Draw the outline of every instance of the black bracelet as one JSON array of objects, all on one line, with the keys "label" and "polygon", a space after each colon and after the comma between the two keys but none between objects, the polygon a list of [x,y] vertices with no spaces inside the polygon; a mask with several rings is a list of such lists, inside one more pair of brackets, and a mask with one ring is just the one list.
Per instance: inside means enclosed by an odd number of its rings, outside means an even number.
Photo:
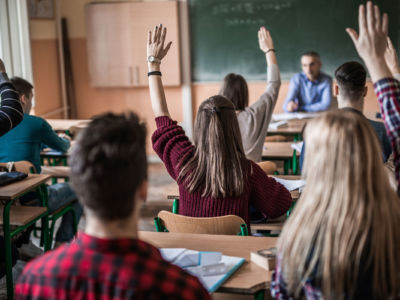
[{"label": "black bracelet", "polygon": [[276,53],[276,50],[274,49],[270,49],[266,51],[265,54],[269,53],[268,52],[272,51]]},{"label": "black bracelet", "polygon": [[162,73],[159,71],[150,71],[152,72],[148,72],[147,75],[149,76],[153,75],[157,75],[162,76]]}]

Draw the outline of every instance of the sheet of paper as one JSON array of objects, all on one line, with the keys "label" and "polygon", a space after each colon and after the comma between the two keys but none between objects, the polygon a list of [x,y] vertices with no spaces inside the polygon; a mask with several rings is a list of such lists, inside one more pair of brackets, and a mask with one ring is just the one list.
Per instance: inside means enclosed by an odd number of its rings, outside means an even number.
[{"label": "sheet of paper", "polygon": [[287,190],[291,191],[299,189],[302,189],[305,185],[305,181],[303,180],[291,180],[283,179],[272,176],[270,177],[272,177],[278,182],[282,184]]},{"label": "sheet of paper", "polygon": [[272,120],[273,122],[285,120],[288,121],[288,120],[299,119],[310,118],[314,117],[319,114],[317,113],[299,112],[295,112],[297,113],[287,113],[273,114],[272,116]]},{"label": "sheet of paper", "polygon": [[298,153],[302,153],[301,152],[303,146],[303,142],[299,142],[291,144],[292,149],[296,150]]}]

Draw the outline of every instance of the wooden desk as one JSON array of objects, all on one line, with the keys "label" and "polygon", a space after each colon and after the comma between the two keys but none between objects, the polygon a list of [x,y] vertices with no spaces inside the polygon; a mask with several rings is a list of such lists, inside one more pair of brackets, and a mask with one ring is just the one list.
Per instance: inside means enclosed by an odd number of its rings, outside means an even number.
[{"label": "wooden desk", "polygon": [[[28,174],[28,177],[23,180],[4,186],[0,187],[0,198],[5,204],[3,207],[3,216],[4,242],[5,246],[4,246],[6,261],[7,299],[13,299],[14,287],[13,289],[12,266],[12,260],[11,237],[24,230],[38,220],[42,218],[43,236],[45,251],[49,250],[48,233],[48,223],[47,200],[47,189],[43,184],[52,176],[40,174]],[[12,231],[10,227],[10,212],[11,206],[15,200],[34,189],[38,189],[38,191],[41,196],[41,205],[47,209],[42,214],[31,220],[26,224],[23,225]]]},{"label": "wooden desk", "polygon": [[[263,148],[262,157],[263,160],[279,160],[292,159],[293,157],[294,149],[290,146],[294,143],[292,142],[272,142],[268,143],[265,143]],[[296,150],[296,156],[300,156],[300,152],[299,154]]]},{"label": "wooden desk", "polygon": [[271,273],[251,262],[250,261],[250,252],[276,246],[277,238],[262,237],[242,236],[212,235],[202,234],[169,233],[149,232],[140,231],[139,238],[160,248],[184,248],[201,251],[219,251],[226,255],[242,257],[247,260],[216,292],[246,294],[254,294],[268,288],[271,278]]},{"label": "wooden desk", "polygon": [[262,160],[280,160],[284,161],[284,175],[288,175],[290,167],[295,175],[298,171],[298,160],[300,153],[294,150],[291,146],[293,142],[271,142],[267,143],[264,143],[262,154]]},{"label": "wooden desk", "polygon": [[9,201],[16,199],[35,188],[44,183],[52,177],[50,175],[38,174],[28,174],[28,177],[23,180],[4,186],[0,187],[0,200],[4,200]]},{"label": "wooden desk", "polygon": [[305,125],[310,118],[306,118],[308,119],[297,119],[289,120],[287,126],[283,126],[279,128],[275,129],[268,129],[268,131],[267,135],[301,135],[302,132]]}]

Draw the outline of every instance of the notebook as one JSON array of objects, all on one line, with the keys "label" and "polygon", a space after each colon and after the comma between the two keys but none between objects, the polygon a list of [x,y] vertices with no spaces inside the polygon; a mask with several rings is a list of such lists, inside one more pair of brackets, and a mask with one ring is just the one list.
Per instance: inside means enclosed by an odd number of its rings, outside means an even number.
[{"label": "notebook", "polygon": [[199,279],[210,294],[214,292],[245,262],[245,259],[240,257],[226,256],[219,252],[204,252],[181,248],[162,248],[160,251],[163,258],[168,261],[181,267]]}]

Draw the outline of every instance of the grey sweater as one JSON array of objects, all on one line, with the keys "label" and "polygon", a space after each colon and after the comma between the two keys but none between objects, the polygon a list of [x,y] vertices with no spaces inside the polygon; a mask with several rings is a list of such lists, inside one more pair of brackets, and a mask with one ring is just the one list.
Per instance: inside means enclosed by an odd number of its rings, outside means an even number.
[{"label": "grey sweater", "polygon": [[265,138],[266,137],[268,128],[271,118],[278,96],[281,83],[278,65],[272,64],[268,67],[267,78],[267,86],[265,91],[255,103],[241,111],[237,116],[241,133],[244,150],[247,158],[256,162],[261,161],[262,152]]}]

